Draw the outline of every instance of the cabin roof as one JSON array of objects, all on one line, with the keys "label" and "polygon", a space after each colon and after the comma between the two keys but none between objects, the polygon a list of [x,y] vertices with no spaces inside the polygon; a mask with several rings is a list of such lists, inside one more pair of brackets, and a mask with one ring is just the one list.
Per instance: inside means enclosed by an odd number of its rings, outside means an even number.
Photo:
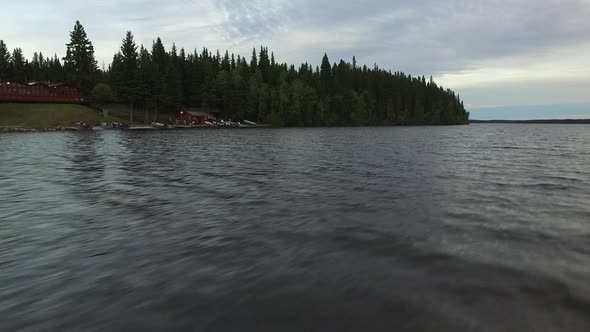
[{"label": "cabin roof", "polygon": [[51,84],[44,82],[34,82],[24,83],[16,81],[4,80],[0,80],[0,84],[7,85],[31,86],[29,87],[37,86],[42,86],[52,88],[62,87],[71,88],[77,88],[72,85],[67,83],[61,83]]},{"label": "cabin roof", "polygon": [[47,83],[41,82],[30,82],[26,84],[30,85],[28,86],[41,85],[48,85]]},{"label": "cabin roof", "polygon": [[61,87],[76,88],[70,84],[66,83],[57,83],[55,84],[51,84],[47,86],[52,87]]},{"label": "cabin roof", "polygon": [[197,111],[186,111],[184,112],[192,116],[196,116],[205,117],[210,116],[210,114],[205,112]]},{"label": "cabin roof", "polygon": [[0,80],[0,84],[7,85],[15,85],[24,86],[27,85],[16,81]]},{"label": "cabin roof", "polygon": [[221,111],[212,108],[192,107],[183,107],[181,111],[185,112],[190,114],[191,112],[204,113],[207,115],[220,113]]}]

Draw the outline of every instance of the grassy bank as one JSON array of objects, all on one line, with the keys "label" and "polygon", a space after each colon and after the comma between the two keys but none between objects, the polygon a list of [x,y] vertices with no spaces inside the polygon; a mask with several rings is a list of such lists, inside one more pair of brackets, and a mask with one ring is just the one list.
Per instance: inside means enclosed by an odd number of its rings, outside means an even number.
[{"label": "grassy bank", "polygon": [[7,103],[0,103],[0,127],[18,127],[36,129],[43,129],[73,126],[77,122],[82,121],[96,125],[102,122],[118,122],[123,120],[115,116],[103,117],[101,112],[86,106],[71,104],[29,104]]},{"label": "grassy bank", "polygon": [[[157,115],[157,119],[154,119],[156,115],[153,110],[146,113],[145,109],[136,107],[133,112],[134,114],[134,124],[139,125],[145,125],[150,124],[156,120],[156,122],[164,123],[168,123],[169,120],[174,118],[176,116],[174,114],[159,112]],[[118,118],[125,119],[124,122],[130,122],[130,109],[129,105],[123,104],[111,104],[103,107],[110,115]]]},{"label": "grassy bank", "polygon": [[[0,103],[0,130],[4,128],[49,129],[73,126],[80,121],[96,125],[105,122],[121,122],[130,123],[130,106],[123,104],[113,104],[102,107],[109,115],[106,119],[100,110],[88,106],[72,104],[16,103]],[[133,125],[144,125],[151,124],[154,120],[156,114],[152,111],[146,114],[146,109],[135,108]],[[157,122],[166,123],[176,115],[161,112],[157,114]]]}]

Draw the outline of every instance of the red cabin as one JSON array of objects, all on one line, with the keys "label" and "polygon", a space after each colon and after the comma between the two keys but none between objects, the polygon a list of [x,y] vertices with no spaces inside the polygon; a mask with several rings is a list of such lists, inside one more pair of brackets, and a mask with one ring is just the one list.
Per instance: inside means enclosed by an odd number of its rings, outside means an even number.
[{"label": "red cabin", "polygon": [[9,102],[34,102],[57,103],[85,103],[84,99],[82,98],[78,89],[68,84],[49,84],[37,82],[24,84],[10,81],[0,81],[0,101]]},{"label": "red cabin", "polygon": [[197,108],[183,108],[177,115],[177,122],[181,124],[190,125],[203,125],[206,121],[211,121],[215,118],[211,114],[201,109]]}]

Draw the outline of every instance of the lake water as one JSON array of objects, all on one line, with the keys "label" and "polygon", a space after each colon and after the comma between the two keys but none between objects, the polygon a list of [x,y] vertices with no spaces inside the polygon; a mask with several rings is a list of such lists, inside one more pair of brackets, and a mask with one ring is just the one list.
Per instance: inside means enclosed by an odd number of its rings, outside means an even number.
[{"label": "lake water", "polygon": [[590,331],[590,126],[488,124],[454,127],[222,130],[0,134],[0,331],[498,331]]}]

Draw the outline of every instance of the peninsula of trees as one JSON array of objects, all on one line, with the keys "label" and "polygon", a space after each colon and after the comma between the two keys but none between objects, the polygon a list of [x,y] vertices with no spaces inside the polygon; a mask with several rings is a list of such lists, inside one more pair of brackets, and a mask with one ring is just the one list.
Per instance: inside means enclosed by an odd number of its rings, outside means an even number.
[{"label": "peninsula of trees", "polygon": [[358,65],[354,57],[351,64],[342,60],[333,64],[325,54],[320,65],[315,67],[306,62],[298,67],[278,62],[266,46],[254,49],[249,58],[227,52],[212,52],[207,49],[188,51],[176,47],[166,50],[161,39],[157,38],[149,48],[137,45],[131,32],[127,32],[119,51],[108,68],[99,69],[92,44],[80,22],[76,22],[68,43],[65,57],[46,57],[40,52],[34,54],[31,60],[26,59],[21,49],[17,48],[10,52],[4,42],[0,40],[0,80],[24,82],[44,81],[65,82],[75,85],[86,96],[98,94],[97,98],[107,98],[112,90],[113,99],[117,102],[129,104],[132,108],[173,114],[182,107],[200,107],[221,110],[226,118],[242,119],[282,126],[406,125],[437,125],[468,124],[469,117],[459,96],[449,89],[444,89],[432,80],[381,69],[376,65],[372,68]]}]

